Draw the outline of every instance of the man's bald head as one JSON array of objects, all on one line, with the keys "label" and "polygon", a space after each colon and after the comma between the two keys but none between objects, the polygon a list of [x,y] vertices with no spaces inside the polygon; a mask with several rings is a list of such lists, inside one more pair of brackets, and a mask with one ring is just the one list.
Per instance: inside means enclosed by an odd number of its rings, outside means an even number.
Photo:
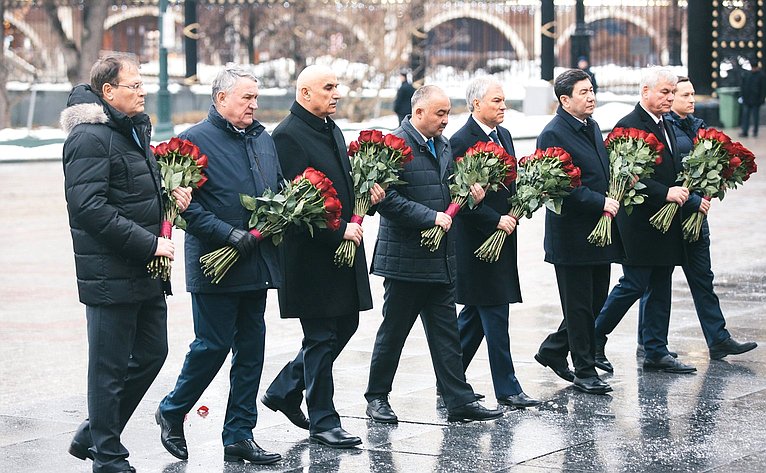
[{"label": "man's bald head", "polygon": [[336,74],[329,67],[321,65],[312,65],[305,68],[298,76],[296,83],[296,101],[307,110],[319,118],[324,118],[336,112],[337,108],[337,102],[340,97],[338,90],[338,82]]}]

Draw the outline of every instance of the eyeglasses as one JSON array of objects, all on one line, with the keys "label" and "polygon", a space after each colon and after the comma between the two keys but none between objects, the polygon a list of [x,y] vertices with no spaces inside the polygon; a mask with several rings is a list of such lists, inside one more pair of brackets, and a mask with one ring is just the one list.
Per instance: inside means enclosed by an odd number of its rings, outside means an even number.
[{"label": "eyeglasses", "polygon": [[122,87],[130,89],[136,93],[139,89],[143,89],[144,85],[144,83],[143,82],[139,82],[131,85],[117,84],[110,84],[116,87]]}]

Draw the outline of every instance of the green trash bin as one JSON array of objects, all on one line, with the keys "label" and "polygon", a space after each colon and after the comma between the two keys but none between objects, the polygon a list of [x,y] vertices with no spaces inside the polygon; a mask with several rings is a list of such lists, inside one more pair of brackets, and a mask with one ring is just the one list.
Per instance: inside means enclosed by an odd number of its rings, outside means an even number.
[{"label": "green trash bin", "polygon": [[726,128],[735,128],[739,126],[740,114],[740,105],[738,101],[740,91],[739,87],[722,87],[717,89],[717,93],[719,98],[719,118],[725,129]]}]

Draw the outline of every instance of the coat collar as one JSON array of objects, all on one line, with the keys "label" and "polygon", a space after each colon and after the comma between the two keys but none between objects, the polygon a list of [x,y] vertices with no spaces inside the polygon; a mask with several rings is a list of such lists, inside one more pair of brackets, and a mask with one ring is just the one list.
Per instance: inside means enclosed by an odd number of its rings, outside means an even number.
[{"label": "coat collar", "polygon": [[315,130],[321,132],[331,130],[337,126],[330,116],[325,119],[318,117],[307,110],[295,100],[290,108],[290,112],[295,115]]}]

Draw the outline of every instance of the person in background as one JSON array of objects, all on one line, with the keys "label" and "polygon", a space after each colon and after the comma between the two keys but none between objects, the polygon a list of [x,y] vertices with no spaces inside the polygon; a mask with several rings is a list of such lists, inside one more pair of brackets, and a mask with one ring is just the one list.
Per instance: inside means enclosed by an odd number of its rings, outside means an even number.
[{"label": "person in background", "polygon": [[394,100],[393,109],[397,115],[399,125],[402,121],[407,115],[412,114],[411,99],[415,91],[414,87],[408,80],[408,75],[406,70],[402,70],[399,75],[401,83],[398,89]]},{"label": "person in background", "polygon": [[757,138],[759,126],[760,108],[766,100],[766,75],[757,62],[751,61],[751,70],[744,73],[741,81],[740,90],[742,101],[742,126],[740,136],[747,137],[751,122],[752,124],[752,136]]},{"label": "person in background", "polygon": [[598,86],[596,81],[595,74],[591,69],[587,57],[582,56],[578,58],[577,68],[584,71],[589,77],[593,90],[594,96],[598,90]]},{"label": "person in background", "polygon": [[[391,185],[386,191],[386,198],[377,208],[381,216],[371,272],[384,278],[383,319],[376,335],[365,397],[368,403],[366,413],[374,422],[397,423],[398,419],[388,401],[404,344],[417,318],[421,317],[437,379],[447,408],[449,421],[490,420],[502,417],[504,411],[487,409],[477,402],[476,395],[465,379],[457,322],[454,291],[455,271],[455,241],[451,233],[452,219],[445,211],[451,201],[448,182],[453,162],[449,141],[441,135],[447,123],[451,107],[449,98],[438,86],[426,85],[417,90],[412,98],[412,112],[393,133],[403,139],[413,152],[413,160],[405,165],[399,176],[407,184]],[[440,246],[433,252],[421,245],[421,231],[437,225],[447,232]],[[475,202],[481,202],[485,191],[477,183],[470,189]]]},{"label": "person in background", "polygon": [[[541,403],[525,394],[516,376],[510,349],[509,322],[509,304],[522,302],[517,265],[517,253],[516,220],[508,215],[510,208],[509,198],[515,191],[515,182],[507,188],[501,187],[496,191],[488,193],[482,204],[474,209],[463,208],[456,216],[453,231],[456,235],[456,303],[465,304],[458,317],[458,324],[462,353],[463,369],[466,370],[484,338],[486,339],[493,384],[498,403],[518,408],[537,406]],[[466,102],[471,113],[465,125],[450,138],[453,160],[464,156],[466,151],[478,142],[495,142],[511,155],[516,156],[510,131],[499,125],[504,121],[505,97],[501,83],[492,77],[478,77],[471,82],[466,91]],[[474,252],[497,228],[508,233],[498,261],[488,264],[475,256]]]},{"label": "person in background", "polygon": [[[98,60],[91,69],[90,84],[75,85],[61,115],[61,126],[68,135],[63,147],[63,163],[65,194],[75,257],[79,298],[86,307],[88,350],[88,418],[78,428],[70,444],[69,453],[82,460],[93,459],[93,472],[135,472],[127,459],[129,452],[121,441],[121,435],[128,421],[162,367],[168,352],[166,294],[170,293],[170,285],[148,275],[147,265],[154,256],[174,257],[174,244],[171,239],[158,238],[162,217],[162,186],[158,165],[150,149],[151,123],[144,111],[146,95],[137,62],[128,55],[109,55]],[[173,193],[180,211],[185,210],[191,199],[191,188],[176,188]]]},{"label": "person in background", "polygon": [[[720,302],[714,291],[713,279],[714,275],[711,269],[710,244],[710,235],[707,217],[711,202],[701,198],[700,194],[692,193],[682,209],[682,217],[685,218],[698,209],[706,215],[703,221],[700,238],[696,241],[686,243],[687,261],[682,267],[693,298],[695,308],[709,351],[710,358],[716,360],[721,359],[726,356],[744,353],[758,347],[754,341],[741,343],[732,338],[726,327],[726,322],[720,306]],[[674,100],[670,112],[663,116],[674,129],[679,153],[682,157],[686,156],[692,151],[698,130],[706,127],[703,120],[694,116],[695,104],[695,90],[688,77],[679,77]],[[645,293],[641,300],[639,311],[639,337],[642,332],[642,323],[645,305],[649,295]],[[639,354],[643,349],[643,343],[639,339]]]},{"label": "person in background", "polygon": [[[538,137],[537,148],[560,147],[569,153],[575,166],[580,167],[582,184],[564,198],[560,215],[546,208],[544,247],[546,261],[554,265],[563,315],[560,327],[542,342],[535,358],[539,363],[552,369],[556,375],[574,384],[575,388],[590,394],[604,394],[612,391],[611,386],[599,377],[595,367],[608,368],[600,365],[595,361],[596,345],[594,334],[594,324],[609,291],[611,263],[620,262],[624,255],[617,225],[612,225],[612,244],[602,247],[588,243],[587,238],[603,214],[616,215],[620,206],[619,202],[606,196],[609,184],[609,157],[603,142],[599,125],[591,118],[596,106],[595,95],[587,72],[577,69],[570,69],[560,74],[554,81],[554,91],[560,103],[556,115]],[[570,352],[574,368],[574,374],[568,367],[567,356]]]},{"label": "person in background", "polygon": [[[265,336],[264,314],[268,289],[280,287],[282,277],[276,248],[269,238],[260,242],[247,230],[251,213],[240,204],[240,194],[259,196],[267,189],[277,190],[282,177],[273,141],[264,128],[254,117],[259,92],[257,78],[248,68],[231,64],[221,70],[212,83],[212,102],[206,119],[180,134],[180,138],[194,142],[208,158],[207,184],[196,191],[194,201],[182,216],[187,222],[185,243],[186,283],[191,296],[195,338],[190,347],[174,388],[160,403],[155,416],[161,428],[161,442],[168,452],[180,459],[188,459],[188,452],[183,429],[183,420],[220,370],[227,357],[231,353],[230,387],[222,435],[225,461],[237,462],[244,460],[256,464],[269,464],[281,460],[281,455],[263,450],[252,438],[257,419],[257,393],[263,367]],[[236,248],[240,258],[218,284],[213,284],[210,277],[204,275],[199,260],[201,256],[226,245]]]}]

